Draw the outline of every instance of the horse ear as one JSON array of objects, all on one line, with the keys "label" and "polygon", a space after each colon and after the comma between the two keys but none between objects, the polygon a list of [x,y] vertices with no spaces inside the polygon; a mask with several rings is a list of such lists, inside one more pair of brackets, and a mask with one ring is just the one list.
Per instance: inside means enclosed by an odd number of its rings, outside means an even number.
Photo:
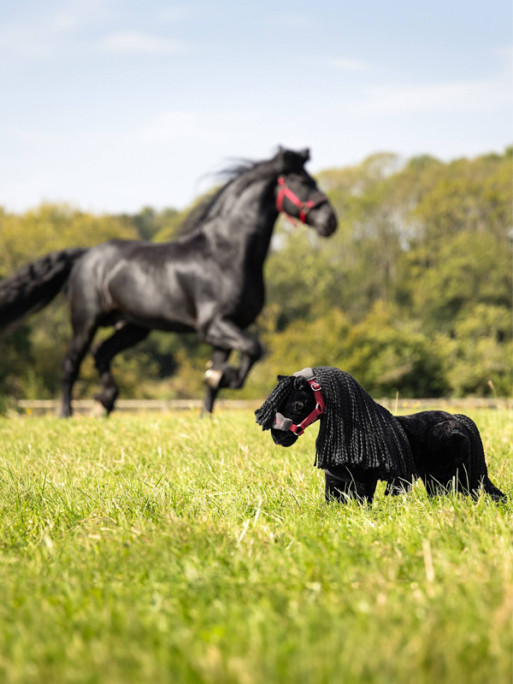
[{"label": "horse ear", "polygon": [[281,375],[277,375],[277,381],[280,382],[288,377],[289,376]]},{"label": "horse ear", "polygon": [[291,173],[300,173],[310,157],[310,153],[308,148],[298,152],[290,150],[280,147],[276,157],[278,165],[279,172],[284,174]]},{"label": "horse ear", "polygon": [[310,150],[309,148],[305,148],[299,153],[302,158],[303,158],[304,162],[305,163],[309,161],[310,159]]},{"label": "horse ear", "polygon": [[278,151],[275,158],[277,163],[279,173],[283,173],[287,172],[288,168],[287,160],[288,152],[283,146],[279,146]]}]

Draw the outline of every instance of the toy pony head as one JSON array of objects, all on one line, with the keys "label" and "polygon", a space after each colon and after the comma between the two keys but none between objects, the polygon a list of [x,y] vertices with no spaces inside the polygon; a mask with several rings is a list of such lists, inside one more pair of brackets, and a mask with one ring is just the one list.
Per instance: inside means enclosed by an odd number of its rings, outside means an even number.
[{"label": "toy pony head", "polygon": [[347,466],[373,472],[382,479],[401,478],[410,481],[416,475],[416,471],[407,437],[399,424],[387,410],[376,403],[348,373],[332,367],[305,368],[292,376],[278,376],[278,384],[261,407],[256,412],[257,423],[265,430],[270,429],[274,442],[282,446],[291,446],[308,425],[318,419],[320,424],[316,447],[316,466],[325,469],[342,466]]},{"label": "toy pony head", "polygon": [[325,407],[323,398],[320,392],[320,387],[315,380],[314,374],[311,368],[301,370],[292,376],[278,376],[278,384],[264,404],[256,413],[257,421],[265,430],[270,429],[273,440],[276,444],[286,447],[291,446],[310,424],[316,420],[324,411]]}]

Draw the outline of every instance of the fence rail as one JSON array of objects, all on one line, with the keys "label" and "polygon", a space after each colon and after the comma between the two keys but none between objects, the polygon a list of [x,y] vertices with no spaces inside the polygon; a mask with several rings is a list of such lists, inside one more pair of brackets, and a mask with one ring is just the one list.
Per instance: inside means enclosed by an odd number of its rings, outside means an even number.
[{"label": "fence rail", "polygon": [[[457,399],[452,398],[426,399],[403,399],[399,398],[389,398],[377,399],[379,403],[393,412],[416,411],[431,409],[450,410],[470,410],[479,408],[498,409],[513,409],[513,398],[477,398],[473,397]],[[166,412],[178,410],[200,410],[203,402],[199,399],[141,400],[134,399],[128,400],[119,399],[116,404],[116,411],[127,412]],[[49,415],[58,413],[61,403],[57,400],[18,400],[16,407],[19,413],[39,415]],[[256,409],[263,403],[263,399],[257,400],[247,400],[226,399],[217,401],[216,407],[220,409]],[[75,400],[72,405],[76,414],[98,414],[102,410],[99,404],[92,400]]]}]

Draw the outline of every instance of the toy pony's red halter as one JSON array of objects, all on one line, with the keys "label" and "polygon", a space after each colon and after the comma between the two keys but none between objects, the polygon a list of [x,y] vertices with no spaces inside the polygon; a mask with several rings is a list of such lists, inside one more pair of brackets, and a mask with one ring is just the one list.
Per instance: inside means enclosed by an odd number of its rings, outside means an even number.
[{"label": "toy pony's red halter", "polygon": [[293,432],[298,437],[304,433],[305,429],[323,415],[325,408],[325,404],[320,385],[313,377],[306,379],[315,395],[316,405],[309,415],[304,418],[299,424],[295,424],[291,419],[287,418],[280,413],[276,413],[273,425],[273,429]]},{"label": "toy pony's red halter", "polygon": [[284,177],[280,176],[278,179],[279,190],[276,199],[276,207],[279,213],[284,212],[283,205],[285,196],[294,206],[299,207],[299,220],[303,223],[305,223],[309,212],[315,207],[327,201],[327,197],[322,193],[318,192],[315,199],[304,202],[288,187]]}]

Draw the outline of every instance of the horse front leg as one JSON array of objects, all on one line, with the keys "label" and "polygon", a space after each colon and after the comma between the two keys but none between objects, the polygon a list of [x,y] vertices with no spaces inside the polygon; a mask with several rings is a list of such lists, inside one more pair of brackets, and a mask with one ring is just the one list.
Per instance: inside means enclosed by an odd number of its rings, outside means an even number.
[{"label": "horse front leg", "polygon": [[218,348],[214,348],[211,359],[207,365],[207,369],[205,373],[205,383],[206,387],[204,401],[201,413],[202,417],[208,414],[212,413],[214,404],[220,389],[220,383],[223,375],[223,371],[226,365],[226,362],[230,354],[230,350]]},{"label": "horse front leg", "polygon": [[[210,326],[204,337],[206,341],[214,347],[211,365],[205,375],[205,381],[207,385],[207,390],[204,403],[203,413],[211,413],[216,396],[221,388],[241,389],[253,365],[262,355],[262,347],[258,341],[245,334],[231,321],[224,319],[219,319]],[[231,351],[239,351],[241,355],[240,366],[236,367],[227,364],[226,361]]]},{"label": "horse front leg", "polygon": [[77,379],[82,361],[94,337],[97,327],[96,322],[90,321],[83,324],[74,323],[73,328],[73,337],[68,348],[63,364],[62,399],[60,417],[66,418],[72,416],[72,393],[73,387]]}]

